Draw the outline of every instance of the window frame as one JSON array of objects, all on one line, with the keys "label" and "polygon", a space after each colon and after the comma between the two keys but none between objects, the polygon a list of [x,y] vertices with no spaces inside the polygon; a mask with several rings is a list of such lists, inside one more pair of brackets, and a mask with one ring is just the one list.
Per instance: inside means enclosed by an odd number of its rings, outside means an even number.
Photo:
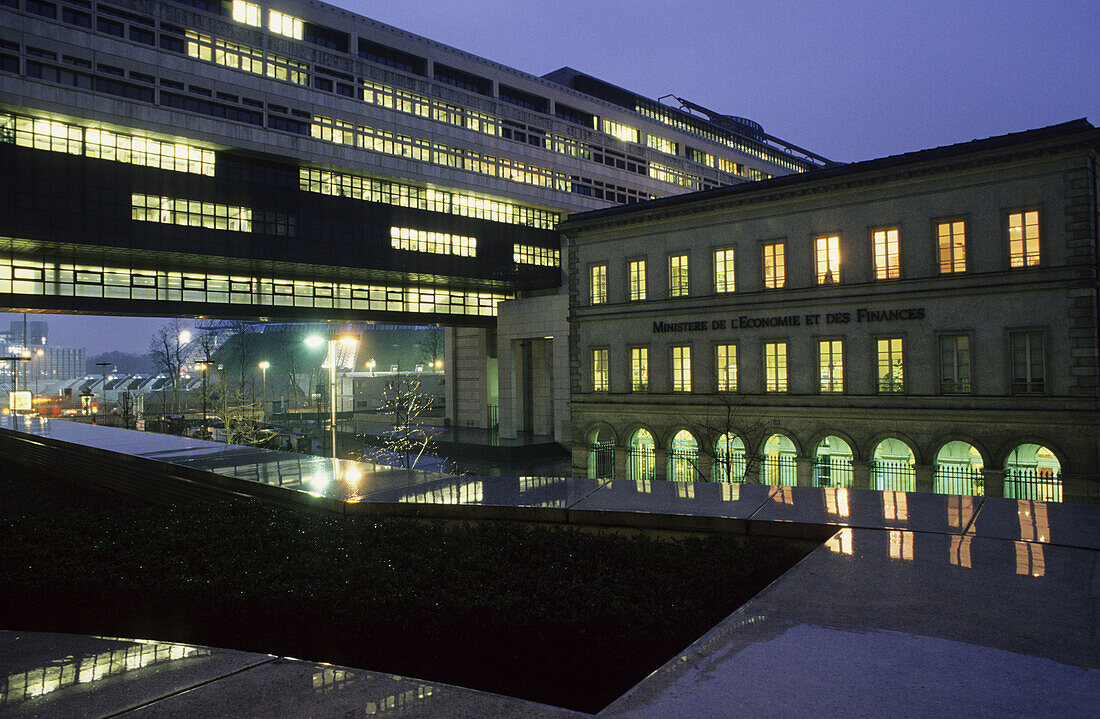
[{"label": "window frame", "polygon": [[[667,295],[669,299],[672,299],[690,296],[690,253],[686,250],[668,254],[666,263],[667,273]],[[682,277],[682,283],[673,284],[673,260],[683,258],[683,268],[676,273],[677,278]]]},{"label": "window frame", "polygon": [[[817,390],[818,394],[826,394],[830,395],[843,394],[847,391],[845,379],[845,356],[844,337],[838,336],[820,336],[814,338],[817,350],[817,365],[818,373]],[[822,347],[824,343],[829,343],[830,373],[829,379],[830,387],[826,390],[821,372],[822,366]],[[837,381],[833,372],[835,365],[832,343],[839,343],[839,367],[840,371],[839,388],[833,388]]]},{"label": "window frame", "polygon": [[[738,346],[737,342],[719,341],[714,343],[715,379],[715,392],[734,393],[739,392]],[[733,352],[732,375],[732,382],[726,371],[730,366],[730,362],[722,363],[719,353],[721,348],[732,348]],[[726,386],[722,387],[724,379]]]},{"label": "window frame", "polygon": [[[693,392],[692,353],[692,344],[673,344],[669,348],[671,391],[675,393],[689,393]],[[681,366],[677,366],[677,350],[685,350],[686,354],[680,358]],[[686,371],[682,364],[682,359],[686,359]],[[677,388],[678,383],[682,386]],[[678,378],[678,374],[683,376]]]},{"label": "window frame", "polygon": [[[1010,394],[1014,396],[1038,396],[1050,394],[1049,363],[1049,341],[1047,329],[1043,327],[1016,327],[1006,328],[1008,389]],[[1030,359],[1031,349],[1029,345],[1028,352],[1029,357],[1028,368],[1029,378],[1025,380],[1028,385],[1026,389],[1020,390],[1016,388],[1017,382],[1015,375],[1015,359],[1013,353],[1013,338],[1018,335],[1031,336],[1038,336],[1042,342],[1041,355],[1043,375],[1041,379],[1042,385],[1041,389],[1036,390],[1029,387],[1037,381],[1030,377]]]},{"label": "window frame", "polygon": [[[591,369],[591,380],[589,385],[592,392],[597,393],[597,392],[604,393],[610,392],[610,357],[609,348],[605,346],[590,347]],[[602,374],[600,364],[601,354],[602,352]],[[603,382],[598,382],[602,375]]]},{"label": "window frame", "polygon": [[[1006,241],[1007,267],[1011,270],[1028,270],[1043,267],[1043,255],[1042,249],[1044,233],[1044,225],[1043,221],[1044,213],[1041,206],[1032,205],[1024,207],[1010,208],[1003,211],[1003,236]],[[1023,246],[1025,263],[1020,265],[1013,265],[1013,258],[1011,232],[1011,217],[1016,214],[1020,214],[1024,229]],[[1036,251],[1037,259],[1035,263],[1031,264],[1026,263],[1027,254],[1026,217],[1029,212],[1037,214],[1036,227],[1037,234],[1036,241]]]},{"label": "window frame", "polygon": [[[630,391],[635,393],[650,392],[649,371],[648,346],[630,346]],[[636,369],[636,353],[640,352],[644,354],[643,360],[644,364],[644,377],[640,382]]]},{"label": "window frame", "polygon": [[[936,272],[937,277],[957,274],[965,274],[972,271],[972,266],[970,254],[971,224],[969,215],[959,214],[933,219],[932,224],[932,233]],[[954,253],[954,234],[951,242],[952,251],[950,260],[952,269],[945,270],[943,261],[941,257],[940,234],[940,227],[947,224],[953,228],[954,223],[963,223],[963,241],[961,257],[962,269],[953,269],[959,262]]]},{"label": "window frame", "polygon": [[[825,233],[814,233],[813,238],[813,250],[815,287],[841,285],[841,234],[837,232],[827,232]],[[832,267],[827,267],[830,263],[829,250],[827,244],[825,253],[826,272],[822,275],[820,265],[822,257],[820,243],[823,241],[827,242],[835,239],[836,247],[835,275]]]},{"label": "window frame", "polygon": [[[732,294],[736,292],[736,246],[731,246],[712,248],[712,274],[714,294]],[[728,262],[724,258],[721,264],[723,271],[724,281],[720,286],[719,277],[719,256],[730,252]]]},{"label": "window frame", "polygon": [[[764,394],[788,394],[790,389],[789,374],[789,340],[785,338],[763,339],[762,344],[762,352],[764,387]],[[776,353],[776,375],[774,379],[775,388],[772,388],[773,378],[769,376],[769,354],[768,349],[772,346],[777,347],[782,346],[782,365],[780,366],[778,353]]]},{"label": "window frame", "polygon": [[[900,225],[884,225],[870,228],[871,240],[872,279],[877,282],[881,282],[902,279],[901,263]],[[886,233],[895,232],[894,244],[896,252],[893,265],[889,264],[890,255],[888,250],[883,254],[886,260],[883,277],[879,277],[878,256],[876,234],[881,233]],[[888,249],[890,243],[888,237],[885,241]]]},{"label": "window frame", "polygon": [[[974,391],[974,366],[973,335],[971,331],[959,330],[961,331],[943,331],[937,332],[937,360],[939,380],[939,390],[941,395],[956,396],[972,395]],[[961,337],[966,338],[968,347],[966,351],[968,356],[967,368],[968,376],[966,389],[957,389],[960,382],[958,375],[958,349],[956,344],[953,368],[955,375],[954,384],[956,389],[948,389],[948,381],[945,376],[944,351],[943,341],[949,339],[957,339]]]},{"label": "window frame", "polygon": [[[762,289],[767,290],[781,290],[785,288],[786,284],[788,264],[785,251],[786,239],[774,239],[760,242],[761,252],[761,277]],[[781,250],[778,255],[781,260],[780,266],[782,271],[778,278],[778,282],[775,281],[777,273],[773,270],[773,284],[769,284],[767,271],[769,254],[768,249],[773,247],[777,247]],[[775,254],[773,251],[772,255],[774,258]]]},{"label": "window frame", "polygon": [[[635,302],[646,301],[648,298],[648,288],[647,284],[648,274],[648,257],[634,257],[626,259],[627,289],[627,295],[628,301]],[[636,278],[634,272],[634,266],[640,263],[640,278]],[[635,293],[635,287],[640,288],[640,292]]]},{"label": "window frame", "polygon": [[[872,336],[875,351],[873,356],[874,360],[874,373],[876,394],[883,395],[899,395],[906,394],[907,390],[906,377],[908,373],[906,366],[906,342],[904,334],[878,334]],[[881,364],[879,342],[899,340],[900,366],[901,375],[899,388],[895,390],[889,389],[883,389],[883,379],[879,372]],[[890,364],[893,365],[893,352],[891,347],[890,354]]]},{"label": "window frame", "polygon": [[[589,265],[588,275],[589,305],[608,304],[608,264],[605,262],[596,262]],[[602,286],[596,283],[596,277],[597,271],[602,269]]]}]

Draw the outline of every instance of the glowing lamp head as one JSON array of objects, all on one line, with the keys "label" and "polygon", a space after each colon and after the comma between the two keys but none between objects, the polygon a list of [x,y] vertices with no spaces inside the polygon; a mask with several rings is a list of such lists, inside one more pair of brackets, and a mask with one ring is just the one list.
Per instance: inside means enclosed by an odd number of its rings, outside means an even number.
[{"label": "glowing lamp head", "polygon": [[325,341],[324,338],[319,335],[310,335],[305,339],[305,343],[309,348],[314,349],[318,348],[323,345]]}]

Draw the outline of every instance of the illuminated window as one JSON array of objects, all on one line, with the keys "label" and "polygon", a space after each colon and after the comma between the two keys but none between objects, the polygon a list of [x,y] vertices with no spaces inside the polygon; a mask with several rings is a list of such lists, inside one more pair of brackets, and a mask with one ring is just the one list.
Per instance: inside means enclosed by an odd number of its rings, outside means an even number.
[{"label": "illuminated window", "polygon": [[765,388],[767,392],[787,392],[787,342],[770,342],[764,344],[765,366]]},{"label": "illuminated window", "polygon": [[261,26],[261,10],[260,5],[242,0],[234,0],[232,7],[232,17],[235,21],[257,27]]},{"label": "illuminated window", "polygon": [[390,227],[391,246],[396,249],[426,253],[455,255],[465,257],[476,257],[477,238],[399,227]]},{"label": "illuminated window", "polygon": [[1012,391],[1017,394],[1040,393],[1045,392],[1045,363],[1043,334],[1039,332],[1018,332],[1010,334],[1010,341],[1012,357]]},{"label": "illuminated window", "polygon": [[679,144],[652,134],[647,134],[647,146],[658,151],[671,155],[678,155]]},{"label": "illuminated window", "polygon": [[894,228],[873,231],[873,248],[874,276],[876,280],[891,279],[896,279],[900,277],[898,237],[898,230]]},{"label": "illuminated window", "polygon": [[608,391],[609,387],[608,349],[594,349],[592,352],[592,365],[593,391]]},{"label": "illuminated window", "polygon": [[639,131],[632,127],[605,119],[603,121],[603,131],[624,142],[639,143]]},{"label": "illuminated window", "polygon": [[969,337],[965,335],[945,335],[940,337],[941,379],[941,392],[945,394],[952,394],[969,393],[971,389],[971,379]]},{"label": "illuminated window", "polygon": [[735,272],[734,249],[722,249],[714,251],[714,271],[715,293],[730,293],[735,291]]},{"label": "illuminated window", "polygon": [[273,10],[269,10],[269,19],[268,26],[271,31],[284,36],[300,40],[303,36],[303,24],[302,20],[286,14]]},{"label": "illuminated window", "polygon": [[1039,236],[1039,223],[1037,210],[1026,212],[1009,214],[1010,267],[1017,268],[1038,266],[1040,261]]},{"label": "illuminated window", "polygon": [[594,265],[590,268],[590,300],[591,304],[602,304],[607,302],[607,264],[600,264]]},{"label": "illuminated window", "polygon": [[514,244],[513,249],[513,259],[515,263],[557,267],[560,263],[560,251],[556,249],[545,248],[518,244]]},{"label": "illuminated window", "polygon": [[816,246],[815,263],[817,284],[834,284],[839,283],[839,271],[840,257],[838,236],[822,236],[816,238]]},{"label": "illuminated window", "polygon": [[901,338],[879,338],[876,343],[878,376],[878,391],[882,393],[900,393],[904,390],[903,373],[903,346]]},{"label": "illuminated window", "polygon": [[632,348],[631,353],[631,391],[648,391],[649,387],[648,382],[648,348]]},{"label": "illuminated window", "polygon": [[819,388],[822,393],[836,393],[843,392],[843,346],[841,340],[822,340],[818,342],[819,354]]},{"label": "illuminated window", "polygon": [[132,211],[131,216],[133,220],[233,231],[252,232],[252,209],[243,207],[161,196],[139,194],[135,193],[132,197]]},{"label": "illuminated window", "polygon": [[631,260],[628,265],[630,301],[641,301],[646,299],[646,259]]},{"label": "illuminated window", "polygon": [[737,392],[737,349],[735,344],[718,344],[716,348],[717,391],[724,392]]},{"label": "illuminated window", "polygon": [[685,254],[669,256],[669,297],[680,297],[689,295],[688,260],[688,255]]},{"label": "illuminated window", "polygon": [[671,348],[672,358],[672,374],[673,386],[672,388],[674,392],[689,392],[692,390],[691,375],[691,350],[690,346],[674,346]]},{"label": "illuminated window", "polygon": [[783,242],[771,242],[763,245],[763,256],[764,288],[769,289],[778,289],[785,286],[785,258]]},{"label": "illuminated window", "polygon": [[965,222],[961,220],[939,223],[937,225],[939,268],[941,274],[966,272],[966,237]]}]

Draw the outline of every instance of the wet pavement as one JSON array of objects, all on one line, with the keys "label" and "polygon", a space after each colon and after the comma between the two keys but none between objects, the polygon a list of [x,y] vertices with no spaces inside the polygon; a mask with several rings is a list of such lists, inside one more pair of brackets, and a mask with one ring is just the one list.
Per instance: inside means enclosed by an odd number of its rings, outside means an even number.
[{"label": "wet pavement", "polygon": [[[974,497],[827,488],[614,481],[533,477],[461,477],[399,470],[58,421],[7,424],[36,438],[126,453],[280,488],[290,496],[324,496],[351,508],[410,506],[446,509],[475,520],[494,508],[543,510],[540,520],[579,524],[634,522],[643,527],[713,519],[751,531],[811,530],[830,538],[773,584],[600,713],[599,717],[709,717],[874,716],[1062,717],[1093,716],[1100,705],[1100,507]],[[269,716],[552,717],[583,716],[570,711],[416,679],[220,649],[63,635],[22,633],[5,626],[0,647],[0,715],[46,717],[107,716]]]}]

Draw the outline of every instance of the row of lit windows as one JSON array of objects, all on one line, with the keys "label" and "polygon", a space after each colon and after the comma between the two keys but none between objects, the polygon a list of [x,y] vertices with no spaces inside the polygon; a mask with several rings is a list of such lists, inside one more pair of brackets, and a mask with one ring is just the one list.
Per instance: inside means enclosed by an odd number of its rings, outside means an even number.
[{"label": "row of lit windows", "polygon": [[[1033,211],[1008,213],[1009,262],[1012,268],[1035,267],[1040,263],[1039,236],[1039,212]],[[961,219],[936,224],[939,270],[941,274],[966,272],[966,223]],[[875,280],[899,279],[900,273],[898,228],[888,228],[872,231],[872,260]],[[822,235],[814,239],[814,259],[815,281],[819,286],[840,283],[841,261],[840,237],[836,235]],[[785,241],[773,241],[761,244],[763,284],[764,289],[780,289],[786,286]],[[726,248],[713,251],[713,292],[718,293],[735,292],[735,250]],[[668,256],[668,297],[684,297],[690,294],[687,252]],[[629,260],[628,265],[628,291],[630,301],[646,300],[646,260]],[[590,303],[595,304],[607,302],[606,264],[592,266],[590,274],[593,278],[599,266],[604,280],[599,286],[590,283]]]},{"label": "row of lit windows", "polygon": [[520,244],[514,244],[513,249],[513,259],[515,263],[557,267],[560,265],[560,250],[535,246]]},{"label": "row of lit windows", "polygon": [[133,134],[120,133],[96,128],[88,128],[73,124],[0,112],[0,141],[10,142],[23,147],[77,155],[168,170],[214,176],[215,156],[214,151],[180,143],[165,142]]},{"label": "row of lit windows", "polygon": [[[278,34],[298,40],[303,39],[303,21],[297,18],[275,10],[268,10],[268,29]],[[261,27],[262,10],[259,5],[245,0],[233,0],[231,17],[236,21],[256,27]]]},{"label": "row of lit windows", "polygon": [[[1009,336],[1011,363],[1011,389],[1013,394],[1037,394],[1046,391],[1044,342],[1042,332],[1012,332]],[[945,394],[968,394],[972,391],[971,374],[971,351],[969,335],[940,335],[939,341],[940,393]],[[875,339],[875,374],[877,391],[883,395],[905,392],[904,343],[900,336]],[[843,393],[845,389],[844,341],[839,339],[817,340],[818,376],[817,391],[821,393]],[[763,347],[764,391],[770,393],[788,392],[788,342],[764,342]],[[721,392],[738,392],[738,360],[737,345],[733,343],[715,344],[715,390]],[[672,392],[692,392],[692,345],[675,345],[670,348]],[[630,390],[635,392],[649,391],[648,347],[632,347],[630,351]],[[610,391],[610,374],[607,348],[594,348],[592,352],[592,391]]]},{"label": "row of lit windows", "polygon": [[506,201],[482,198],[460,193],[420,187],[397,182],[310,168],[300,168],[300,190],[316,193],[395,205],[544,229],[555,229],[560,219],[559,213],[519,205]]},{"label": "row of lit windows", "polygon": [[221,230],[252,232],[252,209],[244,207],[155,195],[149,195],[132,193],[131,218],[134,220]]},{"label": "row of lit windows", "polygon": [[186,53],[190,57],[260,75],[301,85],[310,85],[309,65],[305,63],[271,53],[266,53],[261,49],[222,40],[189,29],[186,33],[188,39]]},{"label": "row of lit windows", "polygon": [[[402,312],[496,317],[499,302],[511,299],[511,295],[434,287],[374,284],[367,285],[174,272],[87,265],[60,264],[14,259],[9,250],[0,259],[0,294],[16,294],[199,303]],[[0,242],[10,246],[12,240],[0,237]]]},{"label": "row of lit windows", "polygon": [[477,238],[464,236],[399,227],[390,227],[391,246],[396,249],[428,253],[454,255],[465,257],[476,257]]}]

